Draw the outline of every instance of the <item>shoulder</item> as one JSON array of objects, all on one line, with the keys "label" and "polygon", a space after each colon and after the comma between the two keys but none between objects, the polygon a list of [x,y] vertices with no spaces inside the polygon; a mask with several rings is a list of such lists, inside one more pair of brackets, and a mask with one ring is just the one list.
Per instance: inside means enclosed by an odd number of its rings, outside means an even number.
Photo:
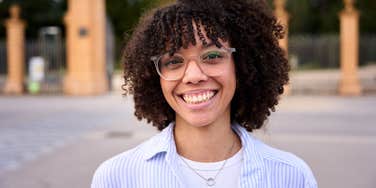
[{"label": "shoulder", "polygon": [[121,177],[126,177],[130,174],[133,174],[130,171],[136,163],[140,163],[141,162],[140,158],[142,157],[142,153],[140,149],[142,149],[142,144],[136,147],[125,152],[119,154],[105,161],[101,164],[99,166],[96,170],[93,177],[91,188],[102,188],[123,187],[124,181]]},{"label": "shoulder", "polygon": [[313,188],[317,187],[317,183],[313,174],[310,168],[307,163],[297,156],[289,152],[283,151],[270,146],[257,139],[254,139],[256,151],[257,151],[263,162],[267,172],[269,175],[271,182],[284,182],[290,185],[288,187],[296,187]]},{"label": "shoulder", "polygon": [[[145,156],[147,152],[157,140],[158,136],[157,134],[151,138],[137,146],[136,147],[119,154],[103,162],[96,170],[94,174],[91,187],[94,188],[105,188],[109,187],[113,188],[116,187],[123,187],[131,181],[132,177],[136,175],[141,173],[145,173],[145,166],[147,163]],[[125,176],[128,179],[124,179]]]}]

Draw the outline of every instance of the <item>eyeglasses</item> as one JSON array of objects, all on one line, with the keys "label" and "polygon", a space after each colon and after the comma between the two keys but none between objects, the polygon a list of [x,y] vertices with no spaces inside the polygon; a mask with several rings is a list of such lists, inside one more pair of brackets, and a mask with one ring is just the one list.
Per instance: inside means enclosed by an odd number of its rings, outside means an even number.
[{"label": "eyeglasses", "polygon": [[158,56],[154,56],[150,58],[154,63],[157,71],[160,77],[168,81],[173,81],[182,79],[185,73],[189,63],[191,60],[195,60],[202,72],[208,76],[217,76],[221,75],[223,71],[227,68],[227,64],[229,63],[231,58],[231,54],[237,50],[234,48],[227,48],[223,47],[219,48],[215,47],[203,51],[197,56],[184,57],[184,56],[178,53],[174,53],[172,56],[168,53]]}]

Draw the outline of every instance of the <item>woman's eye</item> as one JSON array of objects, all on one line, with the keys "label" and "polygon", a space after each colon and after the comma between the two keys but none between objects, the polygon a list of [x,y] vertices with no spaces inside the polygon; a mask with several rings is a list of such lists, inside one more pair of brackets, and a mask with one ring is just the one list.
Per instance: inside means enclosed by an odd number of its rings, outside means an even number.
[{"label": "woman's eye", "polygon": [[215,52],[210,52],[203,56],[202,57],[202,62],[206,64],[216,64],[220,63],[223,59],[223,56],[221,52],[219,52],[213,51]]},{"label": "woman's eye", "polygon": [[163,67],[167,68],[168,69],[175,69],[180,67],[184,65],[183,64],[184,62],[180,59],[170,59],[163,63]]},{"label": "woman's eye", "polygon": [[211,60],[219,58],[222,58],[222,56],[220,52],[211,52],[207,54],[206,54],[203,59],[206,60]]}]

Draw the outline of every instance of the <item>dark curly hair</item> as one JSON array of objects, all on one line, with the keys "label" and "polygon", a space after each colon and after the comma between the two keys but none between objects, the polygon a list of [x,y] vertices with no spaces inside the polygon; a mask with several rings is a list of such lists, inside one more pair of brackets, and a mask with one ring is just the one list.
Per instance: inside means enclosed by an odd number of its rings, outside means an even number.
[{"label": "dark curly hair", "polygon": [[[162,93],[158,75],[150,58],[155,55],[168,52],[173,53],[182,48],[186,48],[190,43],[194,45],[198,42],[206,43],[202,30],[206,32],[206,37],[219,47],[221,46],[218,40],[229,41],[232,47],[236,48],[237,52],[233,54],[235,65],[237,83],[235,94],[231,102],[231,118],[249,131],[260,128],[278,103],[279,95],[283,93],[283,87],[288,81],[289,64],[282,49],[279,47],[278,40],[283,37],[283,28],[276,20],[271,10],[263,0],[179,0],[174,3],[151,11],[142,18],[123,50],[124,74],[125,82],[122,87],[125,92],[124,96],[133,95],[135,104],[135,115],[139,120],[144,119],[150,122],[160,130],[164,129],[170,122],[175,120],[175,113],[166,101]],[[196,41],[194,36],[193,21],[198,26],[197,31],[200,41]]]}]

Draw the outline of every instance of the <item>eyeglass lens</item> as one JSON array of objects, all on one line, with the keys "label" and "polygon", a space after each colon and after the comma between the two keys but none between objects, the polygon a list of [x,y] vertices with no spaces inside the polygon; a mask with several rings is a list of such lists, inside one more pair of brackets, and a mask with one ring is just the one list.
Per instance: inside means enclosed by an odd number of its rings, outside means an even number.
[{"label": "eyeglass lens", "polygon": [[171,56],[168,54],[161,56],[158,62],[158,66],[159,72],[163,78],[170,80],[176,80],[182,78],[184,75],[187,67],[189,63],[193,60],[197,63],[201,70],[202,71],[209,76],[217,76],[221,74],[221,73],[226,67],[227,62],[229,62],[231,52],[225,50],[219,49],[215,49],[217,50],[212,50],[206,51],[199,56],[200,57],[195,56],[187,58],[185,58],[180,54],[176,53]]}]

